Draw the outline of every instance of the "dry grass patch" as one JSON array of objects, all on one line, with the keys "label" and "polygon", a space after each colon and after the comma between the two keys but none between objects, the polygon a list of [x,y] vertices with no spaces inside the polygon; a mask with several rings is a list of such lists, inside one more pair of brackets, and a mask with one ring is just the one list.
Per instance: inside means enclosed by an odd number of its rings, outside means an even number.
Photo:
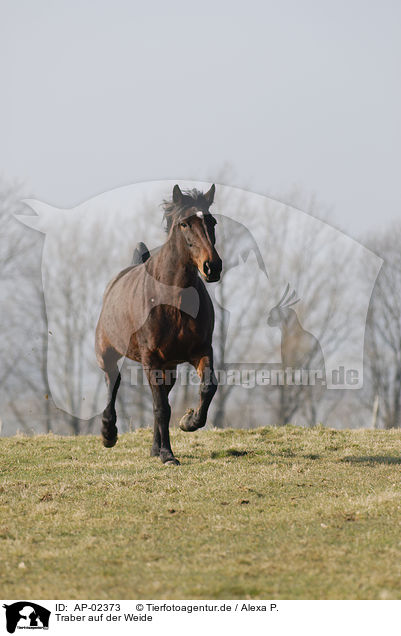
[{"label": "dry grass patch", "polygon": [[148,457],[152,432],[144,430],[122,436],[114,449],[104,449],[97,437],[62,437],[48,436],[2,438],[0,456],[0,551],[1,557],[0,586],[2,598],[401,598],[401,479],[401,434],[397,431],[340,431],[286,427],[277,429],[202,431],[190,435],[174,429],[172,444],[182,463],[181,467],[166,466]]}]

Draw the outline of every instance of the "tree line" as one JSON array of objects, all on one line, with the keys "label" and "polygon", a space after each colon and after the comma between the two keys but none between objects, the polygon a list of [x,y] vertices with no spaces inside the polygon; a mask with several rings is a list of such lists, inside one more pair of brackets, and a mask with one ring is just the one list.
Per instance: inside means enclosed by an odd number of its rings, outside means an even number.
[{"label": "tree line", "polygon": [[[76,401],[85,357],[91,355],[86,343],[86,336],[94,319],[72,310],[80,296],[84,302],[99,291],[91,284],[103,264],[88,269],[79,239],[65,232],[64,238],[73,257],[71,266],[42,272],[43,234],[31,231],[16,221],[14,215],[27,213],[22,200],[26,194],[22,185],[1,178],[0,183],[0,251],[1,285],[0,299],[2,322],[0,385],[0,419],[3,434],[50,432],[65,434],[99,433],[99,416],[81,419]],[[356,238],[384,260],[371,296],[366,324],[364,350],[364,387],[356,391],[330,391],[308,385],[243,388],[227,383],[219,387],[210,414],[210,423],[217,427],[253,427],[294,423],[310,427],[320,423],[337,427],[399,428],[401,420],[401,224],[394,223],[374,234]],[[260,315],[267,322],[273,308],[277,308],[277,348],[281,347],[278,332],[284,322],[296,309],[298,325],[303,325],[302,303],[291,308],[294,294],[287,306],[276,296],[267,307],[259,290],[263,276],[248,243],[249,237],[223,222],[217,226],[220,252],[224,263],[239,255],[245,269],[251,258],[256,275],[246,279],[247,301],[253,306],[245,326],[241,312],[240,282],[233,269],[224,276],[215,294],[216,320],[214,339],[215,368],[225,368],[225,356],[229,340],[239,360],[257,353],[260,346]],[[269,279],[283,281],[287,276],[286,267],[291,267],[293,288],[308,290],[309,306],[320,306],[315,316],[308,316],[309,331],[314,333],[316,341],[326,341],[326,351],[338,349],[349,336],[349,316],[333,323],[339,291],[349,275],[346,257],[342,267],[330,267],[330,247],[324,253],[324,267],[310,269],[311,258],[319,259],[325,224],[321,225],[322,238],[316,235],[298,237],[306,247],[289,265],[280,258],[280,246],[290,230],[285,219],[276,224],[259,224],[254,233],[276,256],[269,260]],[[49,327],[41,276],[57,276],[58,290],[55,324],[62,334],[58,381],[71,405],[73,415],[54,407],[47,374]],[[133,362],[125,360],[122,370],[122,384],[118,398],[120,430],[131,430],[152,425],[152,408],[149,388],[131,383]],[[180,414],[197,399],[197,386],[187,383],[173,391],[173,410]],[[296,192],[289,197],[290,202],[329,224],[331,215],[314,200]],[[94,227],[93,231],[104,250],[118,250],[119,238]],[[161,211],[149,203],[143,218],[143,223],[160,225]],[[298,328],[292,346],[295,352],[302,348],[306,330]],[[236,293],[239,297],[236,311],[227,310]],[[358,309],[358,291],[353,289],[356,313]],[[246,205],[239,195],[235,205]],[[219,204],[223,212],[225,206],[222,199]],[[294,292],[289,288],[287,298]]]}]

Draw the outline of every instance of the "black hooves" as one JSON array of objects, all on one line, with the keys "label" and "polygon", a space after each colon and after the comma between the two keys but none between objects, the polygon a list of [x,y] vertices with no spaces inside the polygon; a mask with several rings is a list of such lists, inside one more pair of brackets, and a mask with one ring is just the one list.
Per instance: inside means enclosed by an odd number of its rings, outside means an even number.
[{"label": "black hooves", "polygon": [[109,448],[114,447],[117,442],[118,438],[117,434],[114,438],[109,439],[102,436],[102,440],[104,447]]},{"label": "black hooves", "polygon": [[160,455],[159,455],[161,460],[164,465],[180,465],[180,464],[179,460],[175,458],[172,452],[162,451],[160,451]]},{"label": "black hooves", "polygon": [[159,457],[164,465],[180,465],[180,463],[178,459],[174,457],[174,456],[171,452],[163,451],[160,450],[160,447],[154,446],[152,446],[150,452],[150,456],[153,457]]},{"label": "black hooves", "polygon": [[165,461],[162,460],[164,465],[180,465],[180,461],[177,458],[173,457],[172,458]]},{"label": "black hooves", "polygon": [[113,447],[117,443],[118,437],[118,431],[116,426],[112,424],[108,426],[103,421],[103,426],[101,430],[102,438],[103,445],[107,448]]}]

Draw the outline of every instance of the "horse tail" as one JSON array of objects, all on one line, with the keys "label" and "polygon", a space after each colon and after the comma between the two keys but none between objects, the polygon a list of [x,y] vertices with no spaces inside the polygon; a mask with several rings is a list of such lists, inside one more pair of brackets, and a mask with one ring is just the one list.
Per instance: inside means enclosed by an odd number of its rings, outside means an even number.
[{"label": "horse tail", "polygon": [[146,245],[142,242],[138,242],[134,250],[132,260],[132,265],[138,265],[146,262],[150,257],[150,253]]}]

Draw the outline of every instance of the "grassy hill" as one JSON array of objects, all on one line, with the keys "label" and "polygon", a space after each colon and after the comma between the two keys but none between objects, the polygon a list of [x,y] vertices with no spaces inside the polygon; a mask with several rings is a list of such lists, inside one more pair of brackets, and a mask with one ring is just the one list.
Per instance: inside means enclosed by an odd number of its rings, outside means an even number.
[{"label": "grassy hill", "polygon": [[158,459],[148,457],[151,440],[149,429],[123,435],[114,449],[104,449],[97,437],[17,437],[0,439],[0,594],[2,598],[92,598],[96,599],[169,598],[401,598],[401,431],[340,431],[289,427],[277,429],[202,431],[189,435],[173,429],[172,443],[181,467],[163,466]]}]

